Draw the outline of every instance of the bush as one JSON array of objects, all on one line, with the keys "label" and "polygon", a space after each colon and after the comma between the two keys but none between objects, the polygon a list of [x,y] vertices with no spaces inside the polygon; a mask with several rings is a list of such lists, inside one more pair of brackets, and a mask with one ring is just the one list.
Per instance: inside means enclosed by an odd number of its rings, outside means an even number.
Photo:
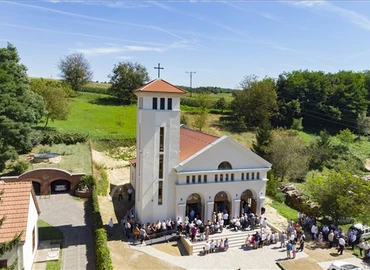
[{"label": "bush", "polygon": [[52,132],[48,131],[43,133],[43,137],[40,142],[40,144],[45,145],[62,144],[71,145],[79,143],[83,143],[87,141],[88,135],[73,132],[67,133],[61,133],[53,131]]},{"label": "bush", "polygon": [[94,179],[92,175],[86,175],[80,178],[80,182],[78,184],[78,189],[82,190],[87,188],[88,189],[94,186]]},{"label": "bush", "polygon": [[12,162],[9,166],[8,164],[8,169],[10,172],[9,171],[8,175],[13,176],[17,176],[23,174],[29,167],[29,162],[23,161],[14,161],[16,162]]},{"label": "bush", "polygon": [[107,236],[106,231],[104,228],[100,228],[95,231],[95,250],[96,256],[95,254],[96,259],[96,263],[97,269],[104,270],[108,270],[113,269],[112,263],[109,250],[107,246]]},{"label": "bush", "polygon": [[296,118],[294,119],[293,120],[291,127],[291,129],[299,131],[302,131],[303,129],[302,121],[303,119],[302,117],[297,119]]},{"label": "bush", "polygon": [[98,178],[96,182],[96,190],[98,195],[106,196],[109,185],[108,176],[103,165],[94,163],[94,168],[97,172]]},{"label": "bush", "polygon": [[93,227],[95,235],[95,253],[96,269],[110,270],[113,269],[112,263],[109,250],[107,246],[107,236],[105,228],[104,228],[99,208],[97,191],[94,187],[93,191],[92,196],[89,200],[92,208]]}]

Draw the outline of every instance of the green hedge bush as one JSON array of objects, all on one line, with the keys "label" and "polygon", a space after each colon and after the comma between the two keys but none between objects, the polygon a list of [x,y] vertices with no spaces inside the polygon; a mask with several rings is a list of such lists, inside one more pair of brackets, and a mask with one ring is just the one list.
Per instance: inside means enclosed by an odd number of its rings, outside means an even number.
[{"label": "green hedge bush", "polygon": [[83,143],[87,141],[88,136],[89,135],[72,132],[68,133],[61,133],[53,131],[47,131],[49,132],[44,132],[42,138],[40,142],[40,144],[45,145],[62,144],[71,145],[79,143]]},{"label": "green hedge bush", "polygon": [[[107,234],[106,230],[103,225],[98,202],[98,194],[96,189],[94,187],[93,191],[91,199],[90,197],[90,202],[92,210],[92,214],[93,226],[95,237],[95,255],[96,269],[103,270],[112,270],[113,268],[109,250],[107,246]],[[95,183],[96,186],[96,180]]]}]

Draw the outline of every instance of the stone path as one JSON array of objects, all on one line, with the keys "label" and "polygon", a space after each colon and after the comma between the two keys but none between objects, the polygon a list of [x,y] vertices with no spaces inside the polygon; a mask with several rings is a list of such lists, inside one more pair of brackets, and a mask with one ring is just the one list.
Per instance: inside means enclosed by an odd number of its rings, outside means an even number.
[{"label": "stone path", "polygon": [[56,195],[52,195],[48,198],[45,199],[37,198],[41,209],[41,213],[39,218],[56,227],[63,232],[64,238],[62,253],[62,270],[68,270],[85,269],[94,270],[95,268],[93,244],[93,235],[91,229],[90,209],[85,205],[83,201],[79,201],[68,194],[60,194]]}]

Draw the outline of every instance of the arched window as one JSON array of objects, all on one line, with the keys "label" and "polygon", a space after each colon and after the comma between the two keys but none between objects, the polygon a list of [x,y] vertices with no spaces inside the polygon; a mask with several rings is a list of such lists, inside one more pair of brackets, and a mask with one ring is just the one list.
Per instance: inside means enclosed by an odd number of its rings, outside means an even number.
[{"label": "arched window", "polygon": [[226,161],[223,161],[223,162],[219,164],[218,169],[219,170],[228,170],[232,169],[232,167],[230,163]]}]

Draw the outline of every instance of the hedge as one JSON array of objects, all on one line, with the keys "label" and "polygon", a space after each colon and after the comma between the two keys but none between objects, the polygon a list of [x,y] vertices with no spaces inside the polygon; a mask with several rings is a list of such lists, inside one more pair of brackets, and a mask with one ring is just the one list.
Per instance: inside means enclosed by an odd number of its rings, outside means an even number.
[{"label": "hedge", "polygon": [[113,270],[112,262],[110,257],[110,253],[107,244],[107,234],[103,224],[99,208],[98,199],[98,195],[96,190],[94,187],[91,199],[90,200],[92,211],[93,226],[95,237],[95,258],[96,268],[100,270]]}]

